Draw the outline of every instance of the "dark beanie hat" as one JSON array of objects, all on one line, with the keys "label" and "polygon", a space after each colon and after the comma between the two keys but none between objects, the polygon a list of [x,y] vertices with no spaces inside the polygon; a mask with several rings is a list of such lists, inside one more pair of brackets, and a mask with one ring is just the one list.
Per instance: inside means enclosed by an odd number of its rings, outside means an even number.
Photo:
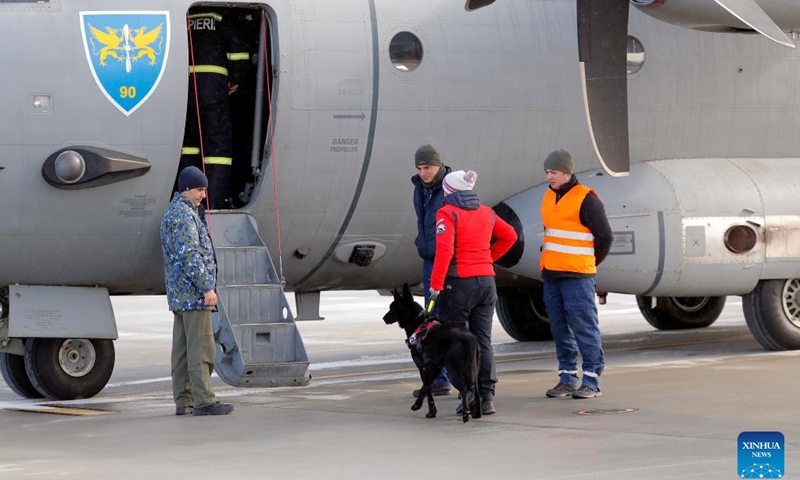
[{"label": "dark beanie hat", "polygon": [[573,174],[573,161],[571,155],[568,151],[561,149],[553,151],[549,154],[544,162],[544,170],[551,170],[558,171],[569,174]]},{"label": "dark beanie hat", "polygon": [[190,166],[183,169],[179,175],[178,184],[178,188],[180,192],[198,188],[208,188],[208,182],[207,178],[201,170],[194,166]]},{"label": "dark beanie hat", "polygon": [[440,153],[435,148],[430,145],[423,145],[415,152],[415,166],[421,166],[425,165],[434,166],[443,166]]}]

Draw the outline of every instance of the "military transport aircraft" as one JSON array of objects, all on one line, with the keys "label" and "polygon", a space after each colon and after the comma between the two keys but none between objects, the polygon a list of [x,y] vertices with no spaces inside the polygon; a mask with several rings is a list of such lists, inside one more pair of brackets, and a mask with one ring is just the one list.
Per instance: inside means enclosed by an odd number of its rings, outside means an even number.
[{"label": "military transport aircraft", "polygon": [[[743,295],[745,320],[759,343],[771,350],[800,348],[800,128],[800,55],[794,47],[800,25],[800,5],[794,0],[529,0],[464,0],[269,0],[262,2],[0,0],[3,77],[0,81],[0,370],[9,386],[22,397],[64,399],[92,396],[104,387],[112,373],[117,330],[108,295],[164,293],[163,264],[157,231],[177,176],[188,106],[191,32],[187,17],[212,10],[249,43],[251,78],[231,97],[236,148],[233,161],[236,209],[211,211],[211,228],[219,264],[220,311],[215,317],[219,375],[232,386],[308,384],[308,360],[293,321],[319,318],[320,291],[336,289],[385,289],[420,281],[420,263],[413,243],[417,226],[411,200],[414,150],[425,143],[438,147],[449,167],[477,169],[479,197],[515,226],[520,240],[500,262],[498,314],[503,325],[518,341],[549,339],[538,266],[542,230],[538,205],[547,186],[541,160],[551,150],[564,147],[574,155],[579,179],[600,193],[615,234],[614,248],[597,275],[599,290],[636,295],[644,318],[658,329],[706,327],[716,320],[727,295]],[[283,291],[295,291],[297,315],[293,315]]]}]

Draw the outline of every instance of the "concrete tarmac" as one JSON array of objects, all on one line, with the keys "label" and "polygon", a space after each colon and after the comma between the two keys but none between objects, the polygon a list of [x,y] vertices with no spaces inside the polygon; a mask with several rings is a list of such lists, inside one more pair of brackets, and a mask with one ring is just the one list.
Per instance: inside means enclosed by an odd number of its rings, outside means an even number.
[{"label": "concrete tarmac", "polygon": [[[162,297],[113,299],[121,336],[117,344],[117,366],[109,386],[94,399],[68,402],[40,402],[20,399],[4,386],[0,390],[0,424],[5,433],[0,451],[0,478],[110,479],[115,478],[367,479],[450,478],[483,479],[726,479],[738,477],[737,438],[744,431],[781,431],[785,437],[785,478],[800,478],[800,418],[791,411],[800,393],[798,352],[765,352],[751,337],[742,319],[740,298],[730,297],[724,315],[709,329],[657,333],[642,320],[631,297],[617,296],[600,309],[607,366],[602,379],[603,397],[587,400],[545,398],[544,392],[557,382],[552,342],[515,343],[495,324],[495,348],[498,358],[497,414],[463,424],[455,414],[456,396],[436,397],[439,414],[434,420],[411,410],[411,391],[420,385],[399,329],[379,321],[390,300],[368,292],[337,292],[323,295],[324,321],[300,325],[315,379],[308,388],[236,389],[214,380],[219,398],[235,405],[235,413],[221,417],[175,417],[169,389],[169,353],[171,318]],[[34,413],[69,406],[83,415]]]}]

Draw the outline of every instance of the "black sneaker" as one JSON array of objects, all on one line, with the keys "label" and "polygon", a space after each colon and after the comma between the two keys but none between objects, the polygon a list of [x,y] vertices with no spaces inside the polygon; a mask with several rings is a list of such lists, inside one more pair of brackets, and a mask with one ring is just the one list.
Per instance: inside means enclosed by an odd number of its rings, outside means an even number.
[{"label": "black sneaker", "polygon": [[[450,395],[452,394],[452,390],[450,386],[442,386],[432,385],[431,389],[434,396],[439,396]],[[415,399],[419,396],[420,389],[415,389],[412,394]]]},{"label": "black sneaker", "polygon": [[577,387],[561,382],[560,381],[557,385],[550,389],[546,391],[546,396],[551,398],[555,398],[566,397],[573,393],[577,391]]},{"label": "black sneaker", "polygon": [[234,409],[232,404],[221,403],[218,401],[213,404],[201,407],[197,407],[193,408],[193,416],[219,415],[225,415],[231,413]]},{"label": "black sneaker", "polygon": [[193,411],[193,407],[191,406],[187,406],[183,407],[176,407],[175,414],[177,416],[192,415]]},{"label": "black sneaker", "polygon": [[602,392],[599,389],[595,390],[584,385],[581,385],[577,390],[572,393],[572,397],[576,399],[586,399],[598,397],[602,396]]}]

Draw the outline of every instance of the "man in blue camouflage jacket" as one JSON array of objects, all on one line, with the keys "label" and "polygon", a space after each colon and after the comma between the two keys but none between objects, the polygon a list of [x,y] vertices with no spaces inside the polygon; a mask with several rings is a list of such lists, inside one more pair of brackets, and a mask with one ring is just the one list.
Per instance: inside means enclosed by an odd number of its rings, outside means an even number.
[{"label": "man in blue camouflage jacket", "polygon": [[174,316],[172,354],[171,358],[173,391],[177,415],[224,415],[233,411],[233,405],[218,402],[211,388],[210,377],[215,365],[215,345],[212,326],[212,311],[217,303],[217,296],[214,290],[216,279],[216,263],[213,248],[204,215],[200,213],[200,206],[207,194],[208,180],[198,168],[191,166],[181,170],[178,181],[179,191],[175,193],[164,215],[160,230],[160,234],[165,267],[165,280],[169,307]]}]

